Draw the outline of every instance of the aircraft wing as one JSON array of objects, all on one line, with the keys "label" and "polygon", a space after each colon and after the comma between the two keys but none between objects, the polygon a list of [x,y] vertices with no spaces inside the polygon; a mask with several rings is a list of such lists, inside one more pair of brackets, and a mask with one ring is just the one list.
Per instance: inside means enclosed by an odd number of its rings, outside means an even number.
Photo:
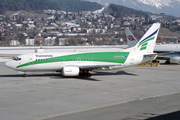
[{"label": "aircraft wing", "polygon": [[110,68],[116,65],[89,65],[87,66],[80,66],[79,68],[82,70],[91,70],[103,68],[112,69]]},{"label": "aircraft wing", "polygon": [[168,54],[175,53],[173,52],[159,52],[157,53],[158,57],[157,55],[156,59],[163,60],[168,60],[172,57],[170,55],[166,55]]},{"label": "aircraft wing", "polygon": [[157,56],[156,59],[161,60],[169,60],[171,58],[167,56]]}]

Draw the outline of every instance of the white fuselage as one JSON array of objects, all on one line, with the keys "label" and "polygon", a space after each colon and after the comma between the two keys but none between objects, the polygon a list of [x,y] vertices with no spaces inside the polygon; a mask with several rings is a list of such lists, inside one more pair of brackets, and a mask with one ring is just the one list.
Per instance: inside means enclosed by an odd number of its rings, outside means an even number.
[{"label": "white fuselage", "polygon": [[[78,56],[78,54],[88,54],[90,53],[84,53],[74,52],[68,53],[70,52],[64,52],[62,53],[35,53],[31,54],[23,55],[18,56],[18,58],[21,58],[21,60],[13,60],[6,62],[6,66],[17,71],[27,72],[32,71],[61,71],[63,67],[68,66],[75,66],[80,68],[83,66],[89,67],[94,66],[94,68],[97,68],[101,70],[106,70],[117,69],[134,65],[139,64],[145,61],[148,61],[152,59],[156,56],[152,56],[153,58],[149,57],[150,58],[146,57],[146,58],[141,55],[136,54],[132,52],[127,55],[126,58],[122,56],[114,56],[113,54],[112,58],[104,56],[103,58],[100,56],[97,61],[95,58],[91,57],[85,59],[81,56],[83,55]],[[71,58],[62,58],[60,57],[67,56],[71,56],[73,55],[77,57]],[[106,52],[101,52],[101,55],[106,54]],[[122,63],[121,60],[125,62]],[[98,66],[102,66],[103,67],[98,67]]]}]

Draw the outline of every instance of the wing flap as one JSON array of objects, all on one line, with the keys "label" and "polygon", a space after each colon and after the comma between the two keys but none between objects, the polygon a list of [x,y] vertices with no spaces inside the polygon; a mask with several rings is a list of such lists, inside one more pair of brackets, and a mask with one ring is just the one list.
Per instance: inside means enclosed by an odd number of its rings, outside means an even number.
[{"label": "wing flap", "polygon": [[102,68],[106,68],[110,69],[112,67],[116,65],[89,65],[87,66],[80,66],[79,68],[82,70],[92,70]]}]

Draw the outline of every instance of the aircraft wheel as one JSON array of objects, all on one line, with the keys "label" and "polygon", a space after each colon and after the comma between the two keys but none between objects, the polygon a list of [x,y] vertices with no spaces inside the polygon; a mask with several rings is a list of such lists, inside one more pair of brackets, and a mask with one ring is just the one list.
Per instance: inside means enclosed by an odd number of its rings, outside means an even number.
[{"label": "aircraft wheel", "polygon": [[87,77],[89,77],[90,79],[91,75],[90,73],[89,73],[87,73]]},{"label": "aircraft wheel", "polygon": [[27,74],[23,74],[23,77],[27,77]]},{"label": "aircraft wheel", "polygon": [[90,78],[91,77],[91,73],[88,72],[90,71],[86,71],[84,75],[86,76],[84,77]]},{"label": "aircraft wheel", "polygon": [[164,63],[166,64],[170,64],[170,61],[168,60]]}]

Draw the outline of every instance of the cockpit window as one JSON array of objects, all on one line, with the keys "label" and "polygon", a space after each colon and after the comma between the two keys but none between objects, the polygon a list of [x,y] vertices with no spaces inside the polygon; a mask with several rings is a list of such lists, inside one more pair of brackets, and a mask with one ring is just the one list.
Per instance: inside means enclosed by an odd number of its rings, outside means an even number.
[{"label": "cockpit window", "polygon": [[18,61],[20,61],[22,59],[18,57],[14,57],[13,60]]}]

